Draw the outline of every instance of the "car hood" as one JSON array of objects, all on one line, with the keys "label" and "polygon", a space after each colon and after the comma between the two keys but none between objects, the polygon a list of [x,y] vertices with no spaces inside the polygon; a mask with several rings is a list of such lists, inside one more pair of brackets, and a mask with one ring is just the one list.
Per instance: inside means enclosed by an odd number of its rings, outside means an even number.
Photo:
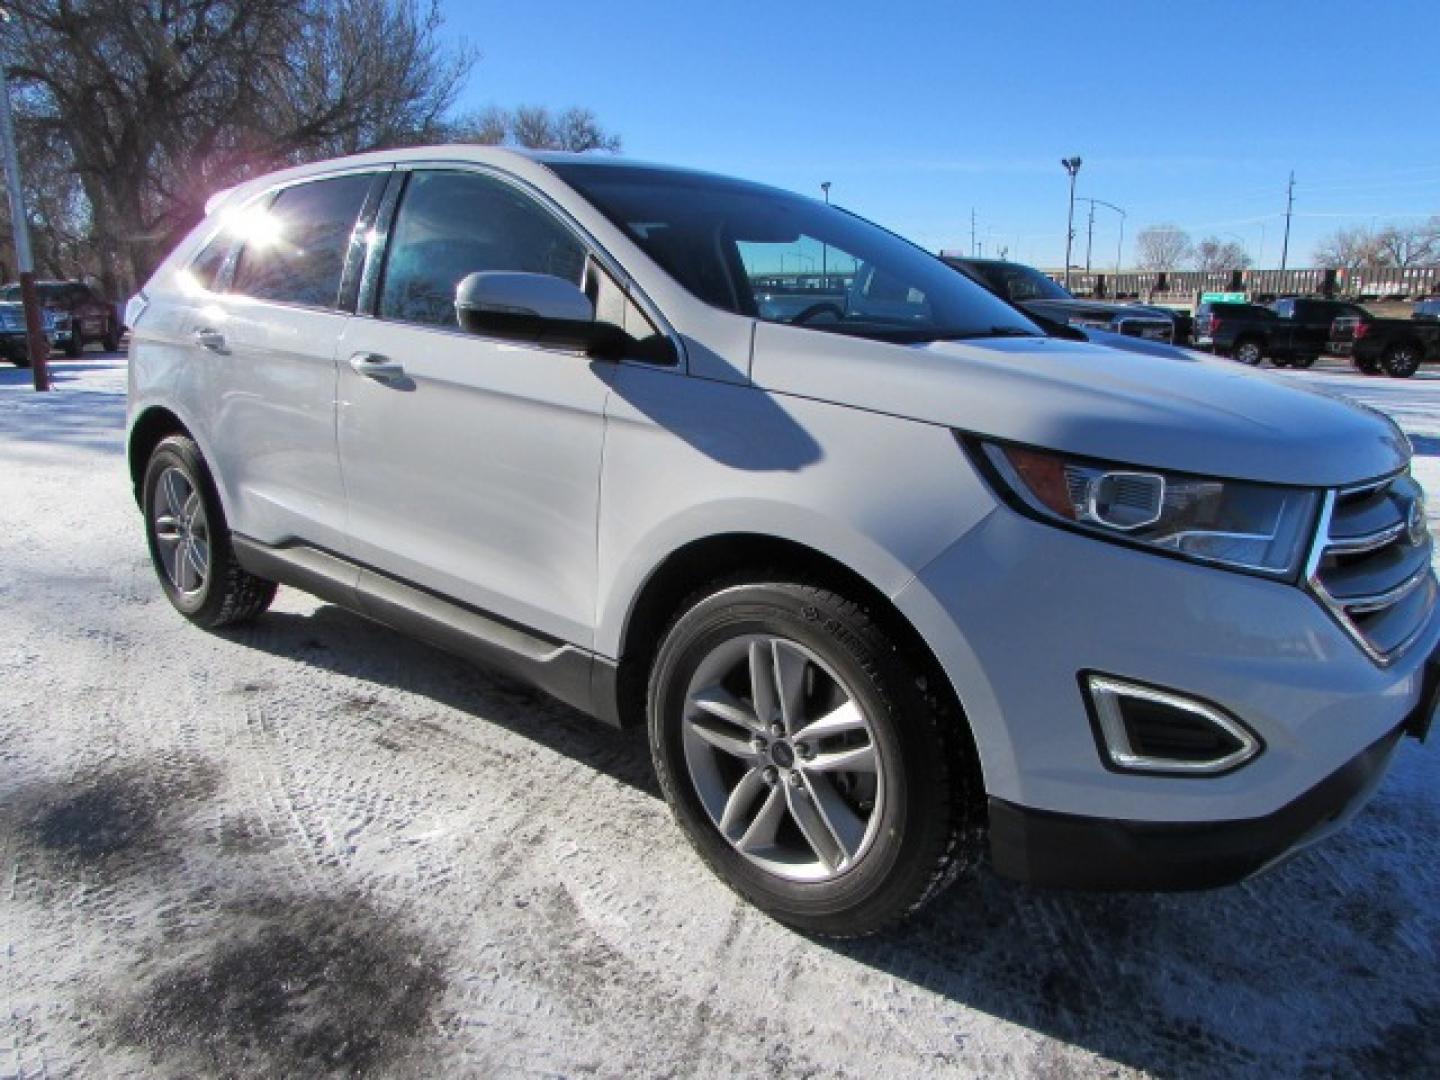
[{"label": "car hood", "polygon": [[1380,413],[1280,377],[1196,353],[1156,356],[1049,338],[1019,338],[898,345],[762,322],[755,330],[752,379],[768,389],[944,425],[980,435],[1119,462],[1216,476],[1306,486],[1341,486],[1393,472],[1409,461],[1410,443],[1393,422]]},{"label": "car hood", "polygon": [[1075,299],[1038,299],[1021,302],[1021,307],[1063,322],[1072,317],[1112,319],[1118,315],[1131,316],[1152,316],[1169,320],[1173,318],[1170,312],[1148,306],[1135,304]]}]

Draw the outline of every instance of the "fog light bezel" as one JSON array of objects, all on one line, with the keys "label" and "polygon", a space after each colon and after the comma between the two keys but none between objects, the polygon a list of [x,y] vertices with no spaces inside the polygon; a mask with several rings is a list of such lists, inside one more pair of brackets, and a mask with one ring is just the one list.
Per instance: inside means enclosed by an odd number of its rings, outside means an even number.
[{"label": "fog light bezel", "polygon": [[[1111,771],[1129,774],[1198,778],[1213,778],[1230,774],[1254,761],[1266,749],[1262,737],[1232,713],[1217,704],[1194,695],[1136,680],[1091,670],[1079,672],[1079,682],[1102,763]],[[1197,717],[1213,726],[1239,744],[1237,749],[1221,757],[1199,761],[1151,756],[1137,752],[1132,745],[1128,729],[1119,704],[1123,697],[1165,707]]]}]

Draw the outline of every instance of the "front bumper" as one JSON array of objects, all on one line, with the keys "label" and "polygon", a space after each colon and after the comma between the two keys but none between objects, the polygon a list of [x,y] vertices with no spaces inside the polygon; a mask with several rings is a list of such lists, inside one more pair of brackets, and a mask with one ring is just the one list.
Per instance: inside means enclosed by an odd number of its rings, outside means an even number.
[{"label": "front bumper", "polygon": [[1262,818],[1194,823],[1168,823],[1092,818],[1035,810],[994,798],[989,805],[991,859],[996,872],[1029,885],[1094,890],[1168,891],[1214,888],[1244,880],[1343,826],[1361,807],[1383,777],[1402,731],[1397,728],[1293,801]]},{"label": "front bumper", "polygon": [[[1310,839],[1359,804],[1382,773],[1398,735],[1433,695],[1425,661],[1440,643],[1439,608],[1407,651],[1384,668],[1370,661],[1313,596],[1299,586],[1136,551],[1031,521],[1000,505],[896,594],[895,603],[925,638],[952,681],[971,727],[991,805],[996,866],[1025,880],[1123,888],[1187,887],[1242,878]],[[1108,768],[1096,743],[1077,673],[1096,670],[1219,705],[1260,736],[1264,751],[1224,776],[1166,776]]]}]

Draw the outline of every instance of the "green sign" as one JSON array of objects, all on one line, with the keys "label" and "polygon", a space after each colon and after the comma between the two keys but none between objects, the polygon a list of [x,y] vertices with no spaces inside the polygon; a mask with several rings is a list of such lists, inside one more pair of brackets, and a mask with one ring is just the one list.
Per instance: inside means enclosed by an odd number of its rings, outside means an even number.
[{"label": "green sign", "polygon": [[1201,303],[1245,303],[1248,295],[1243,292],[1204,292],[1201,296]]}]

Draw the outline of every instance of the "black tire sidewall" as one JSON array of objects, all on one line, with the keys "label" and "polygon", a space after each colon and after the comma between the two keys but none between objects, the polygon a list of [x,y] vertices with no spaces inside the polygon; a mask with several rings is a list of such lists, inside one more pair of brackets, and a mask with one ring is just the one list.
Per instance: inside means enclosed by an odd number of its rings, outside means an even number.
[{"label": "black tire sidewall", "polygon": [[[949,771],[938,766],[936,748],[926,744],[924,725],[900,722],[927,705],[889,649],[827,594],[784,583],[733,585],[695,604],[673,625],[656,659],[650,684],[649,719],[651,749],[666,797],[693,845],[723,880],[752,903],[782,920],[819,933],[863,933],[900,915],[923,895],[924,852],[934,839],[927,831],[951,828],[944,814],[927,814],[936,795],[948,797]],[[876,747],[887,768],[887,790],[877,831],[859,863],[836,879],[821,883],[790,882],[768,873],[748,861],[720,835],[693,789],[684,757],[682,727],[685,694],[696,666],[719,644],[734,637],[757,633],[785,637],[807,647],[828,664],[870,719]]]}]

